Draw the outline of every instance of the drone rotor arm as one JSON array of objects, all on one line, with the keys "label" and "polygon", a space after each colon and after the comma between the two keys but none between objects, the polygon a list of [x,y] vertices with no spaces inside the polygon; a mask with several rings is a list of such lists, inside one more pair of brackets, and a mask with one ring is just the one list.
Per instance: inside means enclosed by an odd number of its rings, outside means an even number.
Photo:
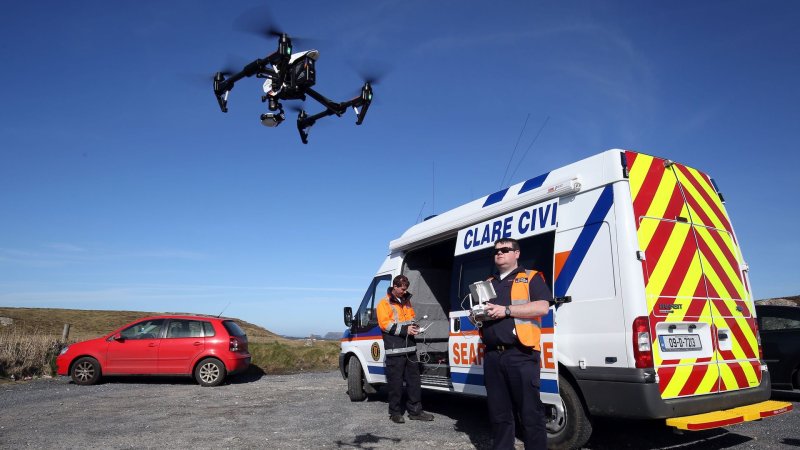
[{"label": "drone rotor arm", "polygon": [[214,92],[220,107],[223,112],[227,112],[227,100],[228,94],[233,88],[236,82],[246,77],[261,76],[274,79],[279,76],[277,71],[267,66],[270,65],[274,66],[289,58],[279,52],[275,52],[262,59],[257,59],[245,65],[242,70],[227,77],[222,72],[217,72],[214,77]]},{"label": "drone rotor arm", "polygon": [[335,102],[331,100],[319,93],[309,87],[306,90],[306,94],[321,104],[326,107],[327,111],[331,111],[325,115],[330,115],[334,114],[340,116],[345,113],[349,105],[345,103],[341,103]]}]

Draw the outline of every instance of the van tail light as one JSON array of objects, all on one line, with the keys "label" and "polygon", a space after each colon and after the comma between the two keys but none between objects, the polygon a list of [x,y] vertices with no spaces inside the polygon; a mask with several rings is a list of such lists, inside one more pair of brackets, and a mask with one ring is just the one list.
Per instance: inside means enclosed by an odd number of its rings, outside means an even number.
[{"label": "van tail light", "polygon": [[633,322],[633,347],[635,363],[636,368],[653,368],[653,361],[651,343],[651,335],[649,329],[649,321],[647,316],[639,316]]},{"label": "van tail light", "polygon": [[231,337],[230,340],[229,350],[233,352],[239,351],[239,341],[235,337]]}]

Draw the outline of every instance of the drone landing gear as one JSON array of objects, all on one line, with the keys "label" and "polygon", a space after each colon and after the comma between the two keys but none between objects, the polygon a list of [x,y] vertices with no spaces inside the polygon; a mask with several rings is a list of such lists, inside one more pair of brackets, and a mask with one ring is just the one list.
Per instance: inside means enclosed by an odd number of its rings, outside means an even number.
[{"label": "drone landing gear", "polygon": [[300,135],[301,140],[304,145],[308,143],[308,130],[314,123],[306,124],[307,115],[305,111],[301,110],[298,114],[297,123],[297,128]]}]

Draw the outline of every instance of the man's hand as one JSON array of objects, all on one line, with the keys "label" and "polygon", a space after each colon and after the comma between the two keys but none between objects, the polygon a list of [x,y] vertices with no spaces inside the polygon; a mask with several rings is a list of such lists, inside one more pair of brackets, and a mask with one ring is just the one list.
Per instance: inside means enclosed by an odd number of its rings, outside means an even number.
[{"label": "man's hand", "polygon": [[408,327],[408,334],[412,336],[415,336],[419,334],[419,327],[417,324],[413,324]]},{"label": "man's hand", "polygon": [[505,318],[505,306],[503,306],[491,303],[487,303],[485,308],[486,314],[490,319],[495,320]]}]

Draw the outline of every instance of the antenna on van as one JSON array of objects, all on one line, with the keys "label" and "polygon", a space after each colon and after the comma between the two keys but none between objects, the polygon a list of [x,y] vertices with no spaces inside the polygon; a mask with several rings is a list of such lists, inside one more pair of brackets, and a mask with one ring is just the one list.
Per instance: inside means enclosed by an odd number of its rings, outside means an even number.
[{"label": "antenna on van", "polygon": [[505,181],[508,170],[517,150],[519,143],[524,132],[527,124],[530,117],[530,113],[528,113],[526,117],[525,121],[521,130],[514,148],[508,162],[499,187],[501,190],[505,185]]},{"label": "antenna on van", "polygon": [[218,315],[217,318],[221,317],[222,314],[227,308],[231,303],[231,301],[230,300],[227,304]]},{"label": "antenna on van", "polygon": [[418,216],[416,222],[417,223],[419,223],[424,207],[426,203],[427,202],[423,202],[423,203],[418,214]]},{"label": "antenna on van", "polygon": [[432,209],[431,214],[435,216],[435,161],[432,161]]},{"label": "antenna on van", "polygon": [[521,165],[525,158],[528,152],[533,146],[538,139],[538,138],[548,122],[551,117],[548,115],[537,133],[533,140],[523,154],[517,166],[509,179],[509,183],[510,183],[514,175]]}]

